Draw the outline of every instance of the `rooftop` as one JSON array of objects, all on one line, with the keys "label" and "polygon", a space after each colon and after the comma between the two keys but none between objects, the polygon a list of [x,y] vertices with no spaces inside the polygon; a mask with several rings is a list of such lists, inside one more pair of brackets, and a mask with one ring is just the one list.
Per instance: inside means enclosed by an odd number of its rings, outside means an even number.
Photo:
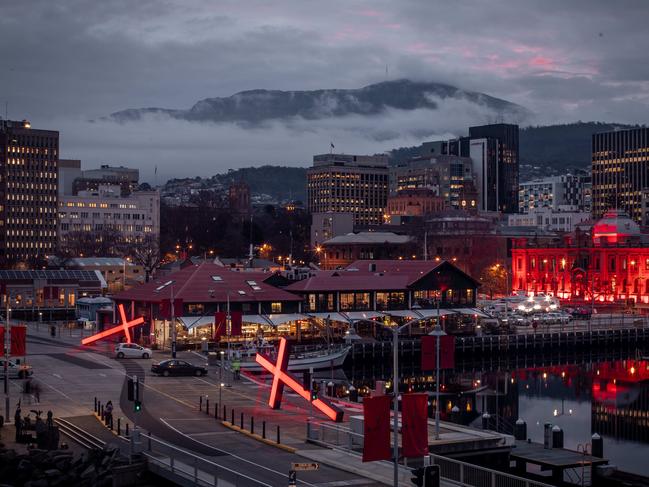
[{"label": "rooftop", "polygon": [[348,244],[382,244],[386,243],[391,244],[405,244],[412,241],[412,237],[405,235],[400,235],[390,232],[360,232],[358,233],[350,233],[338,236],[323,242],[323,245]]}]

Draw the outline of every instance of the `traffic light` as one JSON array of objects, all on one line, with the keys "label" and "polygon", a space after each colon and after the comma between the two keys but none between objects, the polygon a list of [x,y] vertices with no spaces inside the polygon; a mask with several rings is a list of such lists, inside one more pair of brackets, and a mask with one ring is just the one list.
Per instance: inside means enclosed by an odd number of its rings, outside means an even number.
[{"label": "traffic light", "polygon": [[423,467],[424,473],[423,477],[424,481],[424,487],[440,487],[440,467],[437,465]]},{"label": "traffic light", "polygon": [[314,389],[312,390],[311,391],[311,401],[314,401],[318,399],[318,391]]},{"label": "traffic light", "polygon": [[424,468],[419,468],[412,470],[413,477],[411,477],[411,482],[418,487],[424,487]]},{"label": "traffic light", "polygon": [[142,408],[141,401],[137,400],[135,400],[134,403],[134,412],[140,412]]}]

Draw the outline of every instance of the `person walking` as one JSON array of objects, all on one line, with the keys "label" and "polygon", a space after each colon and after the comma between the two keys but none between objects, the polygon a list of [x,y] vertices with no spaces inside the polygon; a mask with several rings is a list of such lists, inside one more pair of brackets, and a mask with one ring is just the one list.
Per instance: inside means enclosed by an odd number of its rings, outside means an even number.
[{"label": "person walking", "polygon": [[104,410],[105,418],[105,424],[111,429],[113,429],[113,405],[111,400],[109,400],[106,405]]},{"label": "person walking", "polygon": [[15,440],[16,443],[19,443],[21,439],[22,433],[22,413],[20,405],[20,403],[18,403],[14,416],[14,422],[16,431]]}]

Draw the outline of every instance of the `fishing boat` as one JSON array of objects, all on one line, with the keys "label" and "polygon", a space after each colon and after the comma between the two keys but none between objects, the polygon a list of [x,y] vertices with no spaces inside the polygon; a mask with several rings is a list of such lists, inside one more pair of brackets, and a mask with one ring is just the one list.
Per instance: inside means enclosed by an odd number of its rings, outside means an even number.
[{"label": "fishing boat", "polygon": [[[305,346],[295,345],[291,350],[288,365],[288,370],[294,372],[298,371],[319,370],[342,367],[346,357],[352,346],[343,344],[333,344],[322,346]],[[233,358],[239,358],[241,369],[250,372],[259,372],[264,370],[255,360],[257,353],[264,354],[272,359],[276,359],[277,353],[276,347],[271,343],[264,341],[255,341],[239,349],[233,350],[231,354]]]}]

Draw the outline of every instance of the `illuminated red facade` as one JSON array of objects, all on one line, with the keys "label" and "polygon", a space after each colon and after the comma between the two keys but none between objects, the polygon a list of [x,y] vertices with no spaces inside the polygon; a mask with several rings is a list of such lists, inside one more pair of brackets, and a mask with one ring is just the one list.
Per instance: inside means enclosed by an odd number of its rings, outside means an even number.
[{"label": "illuminated red facade", "polygon": [[642,233],[638,225],[623,212],[611,209],[591,229],[590,233],[577,231],[552,244],[539,244],[532,239],[517,239],[512,244],[512,290],[524,290],[529,293],[546,293],[565,299],[590,301],[593,297],[597,301],[604,302],[627,301],[638,303],[649,303],[649,235]]}]

